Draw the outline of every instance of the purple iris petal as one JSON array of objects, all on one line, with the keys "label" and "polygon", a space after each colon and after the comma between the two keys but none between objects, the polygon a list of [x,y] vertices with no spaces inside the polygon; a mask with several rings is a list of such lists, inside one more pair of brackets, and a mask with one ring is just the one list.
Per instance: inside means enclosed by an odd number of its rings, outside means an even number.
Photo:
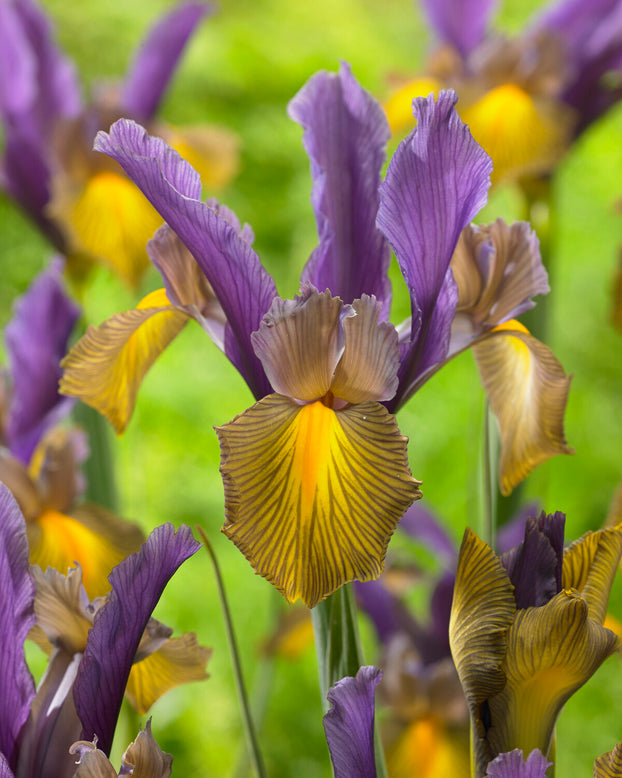
[{"label": "purple iris petal", "polygon": [[389,247],[375,224],[379,201],[380,174],[390,133],[385,114],[375,99],[359,85],[346,64],[342,64],[338,74],[319,72],[311,78],[289,104],[288,115],[305,129],[303,141],[310,158],[313,182],[312,199],[320,242],[303,271],[302,281],[309,281],[319,290],[330,289],[331,293],[349,303],[365,294],[374,295],[383,303],[383,319],[388,317],[390,298],[390,284],[387,275],[390,257]]},{"label": "purple iris petal", "polygon": [[421,0],[422,5],[435,32],[442,42],[451,44],[465,59],[471,51],[483,41],[496,0]]},{"label": "purple iris petal", "polygon": [[174,10],[163,17],[151,30],[139,48],[124,84],[121,103],[124,111],[141,121],[149,121],[157,111],[160,102],[186,45],[196,26],[213,8],[207,3],[191,1],[177,6]]},{"label": "purple iris petal", "polygon": [[15,778],[14,774],[11,770],[4,756],[0,752],[0,778]]},{"label": "purple iris petal", "polygon": [[502,553],[510,550],[521,543],[524,539],[525,525],[528,518],[533,517],[542,513],[537,503],[528,503],[504,525],[499,528],[496,538],[496,545],[498,552]]},{"label": "purple iris petal", "polygon": [[493,761],[488,764],[486,778],[545,778],[547,768],[551,765],[538,749],[533,750],[529,755],[526,761],[523,761],[523,752],[517,748],[512,751],[503,753],[496,757]]},{"label": "purple iris petal", "polygon": [[622,68],[622,4],[617,0],[563,0],[553,4],[543,12],[536,22],[536,30],[547,30],[563,38],[570,67],[570,73],[563,99],[578,111],[579,117],[577,135],[622,97],[621,88],[604,85],[602,79],[609,72]]},{"label": "purple iris petal", "polygon": [[13,318],[5,329],[5,339],[9,355],[13,388],[7,432],[8,446],[15,457],[27,464],[43,432],[69,410],[73,402],[58,394],[57,387],[62,373],[59,364],[67,349],[67,342],[79,314],[79,309],[65,294],[61,279],[61,262],[56,260],[48,270],[38,276],[25,295],[18,300]]},{"label": "purple iris petal", "polygon": [[119,120],[110,127],[110,133],[98,132],[94,148],[116,159],[190,251],[205,274],[221,304],[228,322],[225,338],[225,353],[241,373],[257,399],[272,391],[261,365],[252,348],[250,334],[257,329],[277,293],[274,281],[261,265],[259,258],[245,239],[245,234],[239,234],[229,220],[219,216],[214,208],[200,201],[201,182],[195,170],[161,139],[148,136],[143,128],[129,120]]},{"label": "purple iris petal", "polygon": [[365,582],[354,581],[353,586],[357,604],[370,618],[376,630],[378,640],[383,644],[388,644],[392,637],[402,632],[415,637],[423,636],[423,630],[415,621],[409,611],[399,599],[382,584],[382,577],[378,580]]},{"label": "purple iris petal", "polygon": [[91,741],[97,735],[99,748],[109,754],[115,727],[130,669],[144,629],[166,585],[179,566],[201,546],[193,537],[189,527],[182,526],[176,533],[172,525],[166,524],[154,529],[140,551],[130,556],[115,567],[109,577],[112,590],[106,603],[96,614],[94,624],[89,633],[86,650],[74,685],[74,699],[77,712],[83,726],[82,739]]},{"label": "purple iris petal", "polygon": [[501,559],[515,588],[516,605],[519,609],[544,605],[561,590],[562,567],[565,514],[558,512],[547,516],[543,511],[538,519],[528,518],[525,525],[524,539],[517,547],[502,555]]},{"label": "purple iris petal", "polygon": [[[24,652],[24,642],[29,631],[35,622],[34,607],[35,588],[29,572],[29,557],[25,521],[13,497],[6,486],[0,483],[0,634],[2,638],[2,659],[0,666],[0,751],[6,758],[10,766],[15,767],[20,732],[27,718],[35,692],[34,683],[26,662]],[[4,774],[0,767],[0,775],[11,775],[7,767]]]},{"label": "purple iris petal", "polygon": [[457,290],[449,265],[461,231],[486,202],[492,167],[491,159],[473,139],[468,128],[459,118],[455,110],[457,95],[450,90],[441,92],[437,101],[431,96],[414,100],[414,113],[418,126],[399,146],[390,163],[385,181],[381,187],[381,200],[377,223],[392,245],[410,293],[412,309],[411,341],[403,347],[399,391],[388,406],[391,411],[400,407],[415,389],[417,378],[446,356],[457,299]]},{"label": "purple iris petal", "polygon": [[409,536],[421,543],[434,552],[435,555],[442,558],[443,564],[453,569],[457,566],[458,550],[455,542],[446,532],[431,511],[418,503],[414,503],[406,512],[400,521],[399,529],[407,532]]},{"label": "purple iris petal", "polygon": [[335,778],[375,778],[376,774],[374,746],[374,705],[375,687],[382,678],[381,669],[371,666],[366,666],[359,669],[355,678],[347,677],[337,682],[328,693],[328,699],[334,707],[323,718],[325,731],[334,771]]}]

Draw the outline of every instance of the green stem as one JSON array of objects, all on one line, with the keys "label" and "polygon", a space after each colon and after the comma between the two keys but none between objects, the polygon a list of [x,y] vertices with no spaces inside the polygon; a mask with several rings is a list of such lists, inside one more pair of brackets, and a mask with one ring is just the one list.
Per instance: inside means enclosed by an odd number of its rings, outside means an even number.
[{"label": "green stem", "polygon": [[251,760],[256,774],[260,778],[268,778],[263,762],[253,722],[243,677],[239,655],[231,615],[219,566],[211,543],[201,527],[197,528],[213,566],[217,584],[218,592],[225,623],[225,627],[230,654],[232,661],[237,692],[242,711],[242,718]]},{"label": "green stem", "polygon": [[483,454],[482,468],[483,472],[483,517],[482,538],[491,548],[495,547],[497,482],[496,475],[497,449],[495,436],[491,419],[491,413],[488,401],[486,400],[484,409]]},{"label": "green stem", "polygon": [[[311,613],[314,631],[321,693],[323,706],[325,712],[330,708],[327,697],[329,689],[339,680],[347,676],[355,676],[359,669],[365,662],[359,634],[357,612],[351,584],[346,584],[312,609]],[[377,778],[386,778],[387,774],[385,760],[376,720],[374,736]]]},{"label": "green stem", "polygon": [[75,422],[87,432],[89,451],[89,457],[83,465],[83,470],[87,484],[85,498],[89,501],[108,509],[114,513],[118,513],[118,497],[115,480],[111,441],[111,430],[106,419],[91,407],[79,401],[75,408],[74,414]]}]

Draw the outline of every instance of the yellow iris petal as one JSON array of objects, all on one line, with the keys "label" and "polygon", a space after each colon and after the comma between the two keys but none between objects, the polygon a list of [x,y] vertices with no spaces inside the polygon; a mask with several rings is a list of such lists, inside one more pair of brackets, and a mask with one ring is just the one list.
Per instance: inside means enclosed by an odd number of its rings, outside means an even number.
[{"label": "yellow iris petal", "polygon": [[458,108],[462,120],[469,126],[474,138],[493,159],[493,181],[545,172],[551,168],[565,150],[570,126],[569,118],[561,107],[545,100],[536,98],[517,85],[509,83],[493,88],[477,101]]},{"label": "yellow iris petal", "polygon": [[411,477],[406,454],[406,439],[400,434],[393,417],[380,404],[368,402],[336,412],[319,402],[301,406],[281,395],[269,395],[225,426],[217,428],[222,452],[221,471],[225,485],[226,521],[222,531],[240,548],[257,573],[267,578],[292,602],[301,599],[311,608],[347,581],[373,579],[381,573],[389,539],[406,508],[421,495],[416,480]]},{"label": "yellow iris petal", "polygon": [[204,186],[211,189],[225,186],[239,170],[239,140],[234,134],[221,128],[200,126],[177,129],[167,132],[167,139],[170,145],[199,173]]},{"label": "yellow iris petal", "polygon": [[538,341],[517,321],[513,320],[494,328],[486,339],[482,340],[473,347],[483,385],[493,412],[499,424],[501,441],[501,453],[499,465],[500,490],[506,495],[538,465],[555,455],[575,453],[565,440],[563,422],[570,381],[563,368],[548,347]]},{"label": "yellow iris petal", "polygon": [[618,638],[589,618],[587,602],[575,591],[564,589],[544,606],[518,611],[508,635],[507,657],[504,666],[507,682],[501,693],[489,699],[491,719],[494,723],[487,734],[494,754],[518,748],[529,754],[536,747],[547,755],[558,715],[568,698],[589,679],[603,661],[620,647]]},{"label": "yellow iris petal", "polygon": [[73,201],[66,215],[75,238],[81,248],[102,259],[125,280],[136,286],[149,263],[145,245],[162,222],[161,217],[132,182],[125,177],[110,171],[102,171],[90,177],[79,196]]},{"label": "yellow iris petal", "polygon": [[185,633],[182,637],[169,639],[156,651],[132,666],[125,693],[133,706],[140,715],[144,715],[158,698],[170,689],[178,685],[208,678],[205,667],[211,654],[211,650],[199,645],[195,633]]},{"label": "yellow iris petal", "polygon": [[71,350],[60,365],[65,369],[60,384],[60,392],[79,398],[99,411],[111,422],[118,434],[124,431],[133,411],[139,386],[155,360],[186,324],[189,314],[169,304],[163,290],[158,290],[145,298],[136,309],[115,315],[98,327],[89,326],[86,333]]},{"label": "yellow iris petal", "polygon": [[596,759],[594,766],[594,778],[622,778],[622,743],[618,743],[613,750]]},{"label": "yellow iris petal", "polygon": [[467,731],[452,731],[439,720],[431,716],[418,719],[410,724],[393,746],[387,755],[387,768],[391,778],[448,778],[470,778],[469,752],[469,744]]},{"label": "yellow iris petal", "polygon": [[426,97],[433,92],[436,98],[441,85],[436,79],[429,77],[421,77],[413,80],[404,85],[387,100],[384,107],[390,127],[394,135],[398,135],[414,127],[415,123],[412,108],[413,99],[420,96]]},{"label": "yellow iris petal", "polygon": [[28,530],[31,564],[38,565],[45,571],[49,565],[64,574],[78,562],[82,569],[82,582],[90,599],[103,595],[111,589],[107,578],[113,567],[123,559],[125,554],[116,547],[115,543],[71,517],[54,510],[46,510],[39,517],[36,522],[28,524]]}]

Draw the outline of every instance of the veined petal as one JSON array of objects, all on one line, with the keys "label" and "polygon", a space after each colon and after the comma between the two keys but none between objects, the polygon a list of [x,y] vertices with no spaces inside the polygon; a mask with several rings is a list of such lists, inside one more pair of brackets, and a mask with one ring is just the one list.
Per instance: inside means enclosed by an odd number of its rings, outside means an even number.
[{"label": "veined petal", "polygon": [[506,681],[504,661],[508,642],[508,633],[516,611],[512,585],[505,570],[491,548],[467,528],[463,539],[459,557],[449,628],[449,636],[452,655],[471,712],[475,765],[486,765],[492,757],[486,742],[485,703],[492,696],[502,691]]},{"label": "veined petal", "polygon": [[484,39],[492,12],[496,4],[495,0],[423,0],[422,5],[440,41],[449,43],[455,47],[464,58]]},{"label": "veined petal", "polygon": [[365,666],[358,670],[356,677],[346,677],[337,682],[328,692],[328,700],[332,703],[332,707],[325,715],[323,720],[335,778],[376,778],[374,741],[375,688],[382,678],[382,670],[373,666]]},{"label": "veined petal", "polygon": [[269,579],[291,603],[300,598],[311,608],[348,580],[371,580],[381,573],[388,542],[403,512],[420,494],[418,483],[410,474],[406,453],[406,439],[400,434],[393,417],[378,403],[364,403],[336,412],[319,402],[301,407],[288,398],[272,394],[217,431],[221,447],[221,471],[225,487],[226,521],[222,531],[240,548],[257,573]]},{"label": "veined petal", "polygon": [[137,309],[115,315],[98,327],[89,326],[86,333],[61,362],[64,372],[60,385],[60,391],[68,395],[78,397],[101,413],[111,422],[118,434],[125,430],[133,411],[139,386],[155,360],[185,325],[191,313],[178,307],[171,306],[163,289],[152,293],[142,300]]},{"label": "veined petal", "polygon": [[617,743],[613,750],[597,758],[594,764],[594,778],[622,778],[622,743]]},{"label": "veined petal", "polygon": [[519,748],[500,754],[487,766],[486,778],[546,778],[546,770],[552,765],[537,748],[531,752],[525,761],[523,759],[523,753]]},{"label": "veined petal", "polygon": [[74,686],[73,695],[77,712],[83,726],[83,739],[90,740],[97,734],[102,751],[109,753],[120,707],[133,659],[148,621],[166,585],[179,566],[201,547],[194,539],[189,528],[183,526],[176,533],[172,525],[166,524],[154,529],[141,550],[121,562],[110,574],[111,591],[106,602],[96,614],[94,624],[89,634],[86,648]]},{"label": "veined petal", "polygon": [[341,351],[340,320],[343,304],[339,298],[332,297],[329,291],[320,293],[308,286],[304,286],[300,295],[291,300],[275,298],[258,331],[251,334],[251,340],[256,353],[274,390],[286,396],[305,401],[317,400],[327,394]]},{"label": "veined petal", "polygon": [[128,555],[138,550],[145,538],[137,525],[123,520],[102,508],[94,505],[82,505],[69,516],[52,509],[44,510],[36,521],[27,524],[31,564],[38,565],[43,569],[53,567],[63,574],[78,563],[82,569],[82,582],[90,598],[106,594],[109,590],[108,576],[114,567]]},{"label": "veined petal", "polygon": [[337,366],[330,388],[334,395],[351,403],[388,400],[393,397],[398,385],[397,371],[399,366],[398,336],[394,326],[387,322],[378,323],[382,305],[373,298],[365,295],[360,299],[353,302],[352,307],[356,315],[344,317],[343,324],[345,339],[344,352]]},{"label": "veined petal", "polygon": [[26,465],[45,430],[70,410],[71,404],[58,394],[58,381],[61,375],[60,362],[67,349],[67,343],[79,314],[79,309],[65,293],[61,278],[63,264],[56,260],[50,268],[39,275],[24,296],[17,301],[14,316],[5,329],[5,338],[10,361],[12,385],[12,399],[7,427],[7,442],[12,454]]},{"label": "veined petal", "polygon": [[201,184],[197,173],[161,139],[149,137],[143,128],[128,120],[120,120],[110,127],[110,134],[98,132],[94,148],[116,159],[170,226],[176,232],[200,265],[221,304],[230,327],[225,344],[226,353],[247,382],[255,397],[262,397],[272,390],[251,345],[250,333],[258,329],[276,294],[274,281],[261,265],[259,258],[229,219],[221,217],[216,208],[200,201]]},{"label": "veined petal", "polygon": [[103,751],[96,748],[96,740],[92,742],[80,741],[73,743],[68,752],[72,755],[79,755],[79,760],[76,762],[77,768],[73,778],[118,778],[118,774]]},{"label": "veined petal", "polygon": [[144,715],[158,698],[170,689],[178,685],[194,681],[204,680],[208,678],[205,668],[212,651],[198,644],[195,633],[185,633],[182,637],[167,639],[159,649],[132,666],[126,689],[126,695],[139,715]]},{"label": "veined petal", "polygon": [[145,248],[148,241],[162,222],[162,218],[131,181],[120,173],[104,170],[93,174],[78,189],[73,182],[63,181],[58,184],[49,208],[51,214],[67,225],[75,250],[85,251],[105,262],[111,269],[132,286],[137,287],[149,263]]},{"label": "veined petal", "polygon": [[387,318],[390,295],[388,272],[390,253],[386,241],[376,225],[379,196],[380,174],[390,133],[382,108],[372,96],[362,88],[352,75],[348,64],[342,63],[338,74],[323,72],[315,74],[288,105],[288,115],[305,129],[303,143],[310,158],[313,181],[312,199],[320,242],[303,271],[301,278],[321,290],[330,289],[332,294],[349,303],[365,294],[374,295],[383,303],[383,318]]},{"label": "veined petal", "polygon": [[199,22],[214,9],[209,3],[191,1],[178,4],[171,12],[164,15],[153,27],[138,49],[124,83],[121,97],[122,113],[131,115],[142,121],[148,121],[155,114],[188,40]]},{"label": "veined petal", "polygon": [[151,719],[146,724],[145,730],[140,732],[136,739],[126,750],[122,758],[122,771],[139,778],[168,778],[171,774],[172,756],[161,751],[151,732]]},{"label": "veined petal", "polygon": [[538,465],[557,454],[570,454],[575,452],[566,442],[563,421],[570,381],[563,368],[548,347],[537,340],[518,322],[512,320],[493,329],[485,340],[480,340],[473,348],[483,384],[492,410],[498,421],[501,440],[501,453],[499,465],[499,477],[501,492],[506,495]]},{"label": "veined petal", "polygon": [[622,553],[622,529],[618,527],[588,533],[568,547],[564,553],[562,573],[562,587],[577,589],[587,604],[590,618],[600,625],[604,624],[609,595]]},{"label": "veined petal", "polygon": [[412,315],[410,343],[404,349],[400,371],[400,387],[390,407],[395,409],[405,402],[417,376],[446,356],[457,297],[457,291],[449,265],[461,231],[485,203],[490,182],[491,161],[475,142],[455,111],[457,97],[453,91],[443,91],[435,103],[432,97],[415,99],[414,109],[417,127],[399,146],[388,167],[386,178],[381,187],[381,199],[377,222],[393,248],[411,296]]},{"label": "veined petal", "polygon": [[0,669],[0,751],[7,759],[9,764],[14,768],[17,756],[17,744],[21,729],[27,719],[31,703],[35,695],[34,682],[27,665],[24,653],[24,642],[29,630],[35,624],[34,605],[35,588],[29,572],[27,543],[24,520],[14,499],[5,485],[0,483],[0,633],[2,637],[2,659]]},{"label": "veined petal", "polygon": [[508,633],[507,651],[504,667],[507,680],[504,690],[489,699],[491,718],[494,723],[487,735],[493,753],[501,753],[517,747],[528,753],[537,748],[548,755],[554,726],[561,709],[570,696],[588,680],[605,659],[619,648],[620,642],[616,635],[589,618],[588,605],[575,590],[564,589],[544,606],[519,610]]}]

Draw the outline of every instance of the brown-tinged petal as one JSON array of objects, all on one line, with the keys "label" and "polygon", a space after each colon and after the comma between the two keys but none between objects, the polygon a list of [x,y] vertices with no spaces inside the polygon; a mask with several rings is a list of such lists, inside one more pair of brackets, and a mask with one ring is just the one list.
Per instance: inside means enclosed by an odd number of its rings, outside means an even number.
[{"label": "brown-tinged petal", "polygon": [[594,778],[622,778],[622,743],[617,743],[613,750],[597,758],[594,764]]},{"label": "brown-tinged petal", "polygon": [[113,767],[104,752],[96,748],[97,739],[93,742],[83,741],[77,741],[70,747],[69,752],[72,755],[79,755],[79,761],[76,762],[77,768],[73,778],[118,778],[118,774]]},{"label": "brown-tinged petal", "polygon": [[205,669],[212,650],[198,644],[195,633],[184,633],[181,637],[169,639],[156,651],[132,666],[125,693],[133,706],[140,715],[144,715],[158,698],[170,689],[178,685],[194,681],[205,680],[208,676]]},{"label": "brown-tinged petal", "polygon": [[203,185],[212,190],[227,185],[239,170],[239,138],[229,130],[213,126],[198,125],[179,128],[168,127],[164,136],[170,145],[199,173]]},{"label": "brown-tinged petal", "polygon": [[43,568],[54,567],[63,574],[77,563],[82,567],[82,582],[90,598],[106,594],[109,590],[108,575],[115,566],[128,555],[139,549],[144,539],[142,532],[135,524],[122,520],[103,508],[90,504],[85,504],[76,509],[69,515],[51,509],[43,511],[34,522],[27,524],[31,563]]},{"label": "brown-tinged petal", "polygon": [[460,680],[465,693],[471,714],[473,734],[474,758],[476,765],[486,765],[492,757],[485,740],[487,733],[487,701],[494,695],[502,691],[506,681],[504,662],[508,639],[508,634],[516,609],[513,593],[513,587],[505,570],[491,548],[467,528],[460,551],[450,620],[449,633],[452,654]]},{"label": "brown-tinged petal", "polygon": [[86,333],[71,350],[61,363],[64,373],[60,383],[60,391],[64,394],[78,397],[107,417],[119,435],[126,428],[133,411],[139,386],[155,360],[183,328],[191,314],[187,311],[171,306],[163,290],[158,290],[145,297],[136,309],[115,315],[98,327],[89,326]]},{"label": "brown-tinged petal", "polygon": [[62,511],[66,510],[73,505],[80,490],[81,480],[79,461],[83,441],[75,436],[77,430],[70,430],[64,427],[56,426],[46,432],[33,453],[29,466],[29,472],[36,484],[44,507]]},{"label": "brown-tinged petal", "polygon": [[51,567],[44,574],[38,566],[34,566],[30,569],[36,585],[35,610],[37,624],[54,648],[61,648],[71,656],[77,653],[83,653],[86,646],[88,632],[93,623],[94,610],[89,610],[89,600],[82,584],[81,568],[73,568],[66,576]]},{"label": "brown-tinged petal", "polygon": [[338,298],[333,298],[328,291],[320,293],[307,285],[292,301],[275,298],[258,331],[251,335],[253,347],[275,392],[293,398],[305,401],[317,400],[327,393],[340,355],[342,346],[339,329],[339,319],[344,303]]},{"label": "brown-tinged petal", "polygon": [[0,448],[0,482],[5,484],[17,502],[22,513],[27,522],[31,521],[38,516],[42,508],[40,496],[36,486],[31,479],[25,466],[17,459],[12,456],[7,449]]},{"label": "brown-tinged petal", "polygon": [[492,725],[488,733],[488,740],[494,755],[517,747],[528,753],[537,747],[544,755],[548,754],[557,717],[568,698],[589,679],[606,658],[616,651],[620,644],[617,636],[590,619],[588,604],[576,590],[564,589],[544,606],[519,610],[509,631],[504,669],[507,681],[504,689],[489,700]]},{"label": "brown-tinged petal", "polygon": [[562,587],[577,589],[586,602],[590,618],[602,626],[605,620],[609,595],[622,553],[622,528],[612,528],[588,533],[565,549],[562,571]]},{"label": "brown-tinged petal", "polygon": [[538,465],[557,454],[571,454],[575,451],[567,444],[564,433],[563,421],[570,381],[562,366],[547,346],[538,341],[518,322],[512,320],[493,329],[488,336],[473,347],[483,385],[500,428],[501,452],[499,467],[499,477],[501,492],[506,495]]},{"label": "brown-tinged petal", "polygon": [[270,395],[226,425],[217,429],[221,447],[221,472],[224,480],[226,521],[222,531],[240,548],[257,573],[269,579],[291,603],[300,598],[311,608],[348,580],[370,580],[381,574],[388,541],[406,508],[420,496],[419,482],[411,477],[406,451],[406,439],[400,434],[394,418],[378,403],[364,403],[336,412],[319,402],[301,407],[287,397]]},{"label": "brown-tinged petal", "polygon": [[475,332],[481,331],[482,327],[492,327],[518,315],[533,307],[532,296],[548,293],[549,289],[547,274],[541,259],[538,239],[528,223],[519,221],[509,225],[501,218],[490,224],[480,226],[468,225],[462,232],[451,262],[451,266],[459,293],[457,312],[470,318]]},{"label": "brown-tinged petal", "polygon": [[398,383],[397,372],[399,365],[398,337],[395,328],[388,322],[378,323],[382,306],[373,296],[363,295],[360,300],[355,300],[352,305],[355,315],[344,317],[343,324],[345,339],[344,352],[337,366],[330,389],[334,395],[351,403],[389,400],[394,396]]},{"label": "brown-tinged petal", "polygon": [[173,759],[171,755],[161,751],[151,732],[151,719],[146,724],[145,730],[140,732],[136,739],[126,750],[122,758],[122,772],[130,774],[135,778],[169,778]]}]

